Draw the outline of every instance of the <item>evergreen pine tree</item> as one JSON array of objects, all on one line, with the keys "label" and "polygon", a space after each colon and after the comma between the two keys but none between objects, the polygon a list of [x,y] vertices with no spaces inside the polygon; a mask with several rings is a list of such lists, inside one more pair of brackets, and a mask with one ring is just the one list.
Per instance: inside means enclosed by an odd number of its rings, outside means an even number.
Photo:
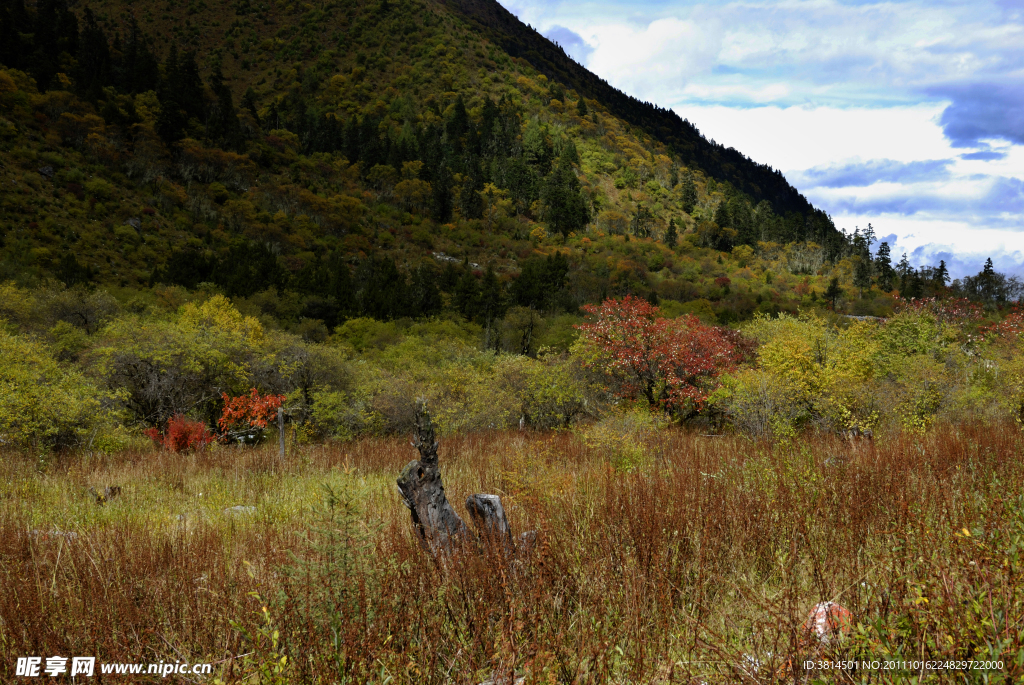
[{"label": "evergreen pine tree", "polygon": [[121,92],[132,94],[159,89],[159,65],[158,61],[151,51],[133,15],[129,20],[127,37],[121,53],[121,57],[115,69],[116,73],[116,85]]},{"label": "evergreen pine tree", "polygon": [[215,68],[212,77],[211,86],[216,100],[210,110],[207,122],[207,136],[222,148],[238,150],[242,145],[241,128],[234,107],[230,90],[224,82],[219,63]]},{"label": "evergreen pine tree", "polygon": [[355,310],[355,296],[354,287],[350,270],[344,258],[344,254],[340,250],[333,252],[328,262],[328,267],[330,274],[328,293],[335,301],[337,305],[339,316],[344,318],[353,314]]},{"label": "evergreen pine tree", "polygon": [[566,236],[572,233],[583,229],[590,220],[589,211],[586,201],[581,192],[581,186],[572,165],[573,157],[579,158],[574,145],[569,144],[563,147],[558,163],[545,181],[542,196],[546,206],[546,218],[551,229]]},{"label": "evergreen pine tree", "polygon": [[644,204],[639,203],[631,219],[630,227],[632,232],[636,237],[645,238],[650,236],[650,231],[654,218],[652,212]]},{"label": "evergreen pine tree", "polygon": [[696,205],[697,199],[697,192],[695,184],[692,177],[692,174],[688,173],[684,181],[681,194],[682,210],[688,214],[692,214]]},{"label": "evergreen pine tree", "polygon": [[823,299],[828,302],[833,310],[835,309],[839,298],[843,296],[843,290],[839,285],[839,281],[838,277],[833,277],[830,281],[828,287],[823,295]]},{"label": "evergreen pine tree", "polygon": [[171,143],[184,138],[189,116],[180,103],[179,78],[179,58],[176,44],[172,43],[165,63],[164,76],[157,94],[161,107],[156,126],[157,132],[165,142]]},{"label": "evergreen pine tree", "polygon": [[716,208],[714,216],[714,222],[721,228],[730,227],[732,223],[729,214],[726,203],[724,200],[720,202]]},{"label": "evergreen pine tree", "polygon": [[410,286],[411,310],[414,315],[422,317],[428,317],[438,314],[442,308],[442,301],[437,281],[435,269],[422,265],[414,272]]},{"label": "evergreen pine tree", "polygon": [[491,322],[504,316],[505,306],[500,282],[495,273],[493,267],[489,265],[480,284],[480,291],[478,316],[488,327]]},{"label": "evergreen pine tree", "polygon": [[910,284],[910,277],[913,273],[913,269],[910,264],[906,253],[903,253],[901,260],[896,267],[896,274],[899,279],[899,287],[901,295],[905,295],[905,292]]},{"label": "evergreen pine tree", "polygon": [[670,248],[675,248],[677,244],[678,238],[677,230],[674,218],[671,218],[664,239],[664,244]]},{"label": "evergreen pine tree", "polygon": [[454,297],[455,308],[468,320],[476,319],[480,309],[480,289],[476,278],[467,265],[455,286]]},{"label": "evergreen pine tree", "polygon": [[866,290],[870,289],[872,281],[872,262],[869,256],[859,255],[856,259],[853,276],[854,286],[860,290],[860,295],[863,299]]},{"label": "evergreen pine tree", "polygon": [[110,83],[110,74],[111,64],[108,41],[102,29],[96,21],[91,9],[87,7],[84,11],[84,23],[79,39],[79,48],[77,68],[77,87],[80,93],[87,99],[94,101],[98,100],[102,95],[102,88]]},{"label": "evergreen pine tree", "polygon": [[874,261],[875,269],[878,275],[877,280],[879,287],[886,292],[892,290],[893,284],[893,278],[895,274],[891,262],[891,250],[888,242],[882,242],[879,247]]},{"label": "evergreen pine tree", "polygon": [[995,298],[997,289],[997,277],[991,257],[986,260],[982,271],[977,277],[980,293],[984,300],[988,301]]},{"label": "evergreen pine tree", "polygon": [[583,96],[580,96],[577,105],[577,114],[581,117],[585,117],[588,113],[588,109]]}]

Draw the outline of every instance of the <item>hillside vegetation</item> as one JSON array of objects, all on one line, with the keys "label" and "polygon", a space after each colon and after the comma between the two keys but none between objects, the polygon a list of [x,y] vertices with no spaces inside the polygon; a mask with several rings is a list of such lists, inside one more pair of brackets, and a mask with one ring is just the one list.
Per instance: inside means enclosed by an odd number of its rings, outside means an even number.
[{"label": "hillside vegetation", "polygon": [[[163,425],[176,414],[190,414],[213,427],[225,398],[254,389],[288,395],[294,418],[312,438],[405,430],[414,396],[435,397],[453,417],[450,432],[508,425],[566,426],[642,396],[678,421],[743,424],[735,410],[771,361],[753,350],[790,336],[840,346],[844,363],[868,390],[836,400],[824,378],[793,380],[794,364],[831,369],[837,357],[814,352],[812,360],[784,362],[772,387],[792,416],[778,426],[868,427],[881,415],[897,426],[890,386],[934,385],[929,373],[942,375],[942,400],[912,411],[926,424],[945,406],[989,412],[1012,377],[997,370],[1015,357],[1013,341],[989,350],[980,326],[996,323],[1019,294],[1019,283],[991,270],[951,284],[944,264],[918,269],[894,260],[884,242],[873,255],[874,229],[840,232],[772,171],[705,141],[689,124],[611,89],[495,4],[398,2],[310,5],[99,4],[73,9],[58,0],[27,9],[20,0],[6,0],[0,11],[0,223],[4,230],[0,263],[8,344],[40,362],[12,366],[11,377],[39,377],[72,397],[59,417],[9,424],[19,444],[90,445],[109,431]],[[720,335],[702,327],[743,323],[746,334],[722,333],[726,365],[695,373],[674,353],[663,356],[658,377],[638,384],[598,373],[602,345],[592,336],[577,340],[588,306],[625,296],[655,304],[640,319],[676,321],[656,334],[707,342]],[[915,345],[891,340],[895,325],[851,324],[836,312],[910,320]]]},{"label": "hillside vegetation", "polygon": [[[0,679],[9,680],[19,657],[94,654],[100,662],[210,662],[216,683],[498,683],[521,675],[531,683],[1008,682],[1024,675],[1022,608],[1024,333],[1020,282],[991,268],[952,282],[945,264],[917,269],[876,241],[872,225],[841,231],[773,169],[704,138],[690,121],[617,91],[495,3],[478,0],[285,3],[256,0],[0,1],[0,483]],[[412,454],[406,439],[424,402],[441,435],[441,471],[452,503],[476,492],[500,493],[515,533],[536,530],[536,543],[509,556],[475,550],[433,559],[418,544],[393,484]],[[849,620],[825,641],[811,634],[807,613],[821,602],[839,602]],[[844,661],[842,672],[804,674],[799,665],[812,658]],[[911,663],[881,675],[848,664],[882,659]],[[930,670],[914,660],[953,664]]]}]

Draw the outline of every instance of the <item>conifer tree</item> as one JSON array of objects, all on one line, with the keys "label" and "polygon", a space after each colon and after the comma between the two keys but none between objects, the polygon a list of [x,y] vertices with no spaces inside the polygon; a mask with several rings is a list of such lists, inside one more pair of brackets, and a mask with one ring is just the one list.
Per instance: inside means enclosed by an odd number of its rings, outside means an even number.
[{"label": "conifer tree", "polygon": [[664,239],[664,244],[670,248],[674,248],[677,244],[678,238],[677,230],[674,218],[671,218]]},{"label": "conifer tree", "polygon": [[169,143],[178,141],[184,137],[188,121],[188,114],[180,104],[179,77],[180,66],[178,52],[176,44],[172,43],[165,63],[164,76],[157,94],[161,107],[156,126],[158,133],[164,141]]},{"label": "conifer tree", "polygon": [[110,83],[110,71],[111,65],[109,47],[105,33],[96,21],[91,9],[87,7],[84,12],[84,23],[79,39],[79,49],[76,80],[78,89],[85,98],[95,101],[102,95],[102,88]]},{"label": "conifer tree", "polygon": [[878,275],[877,280],[879,286],[882,290],[887,292],[892,290],[893,282],[893,278],[895,274],[891,262],[891,250],[888,242],[882,242],[877,251],[874,262],[875,269]]},{"label": "conifer tree", "polygon": [[830,281],[828,287],[823,295],[823,299],[827,301],[833,310],[836,308],[837,301],[843,294],[843,290],[839,285],[839,281],[838,277],[833,277]]},{"label": "conifer tree", "polygon": [[639,203],[631,219],[630,227],[632,232],[636,237],[645,238],[650,236],[650,230],[654,217],[650,210],[644,204]]},{"label": "conifer tree", "polygon": [[211,87],[216,99],[210,109],[207,121],[207,136],[225,149],[240,149],[242,145],[241,129],[234,107],[231,93],[224,80],[219,63],[215,68],[212,76]]},{"label": "conifer tree", "polygon": [[681,196],[682,208],[688,214],[692,214],[697,202],[697,190],[691,174],[687,173],[686,177],[683,184]]},{"label": "conifer tree", "polygon": [[489,265],[480,284],[479,308],[478,317],[489,326],[491,322],[504,316],[505,306],[500,282],[494,272],[493,267]]},{"label": "conifer tree", "polygon": [[411,312],[416,316],[425,317],[433,316],[442,310],[442,301],[434,269],[421,265],[413,274],[410,285]]},{"label": "conifer tree", "polygon": [[480,307],[480,289],[476,278],[467,266],[463,271],[455,287],[454,296],[454,301],[456,309],[465,317],[471,320],[477,318]]},{"label": "conifer tree", "polygon": [[901,295],[905,295],[906,292],[910,283],[910,278],[914,271],[910,264],[906,253],[903,253],[901,260],[896,267],[896,274],[899,279],[899,287]]},{"label": "conifer tree", "polygon": [[153,54],[133,15],[129,20],[127,37],[122,50],[120,59],[115,65],[115,79],[118,89],[124,93],[134,94],[157,89],[159,85],[159,64],[157,59]]},{"label": "conifer tree", "polygon": [[724,200],[720,202],[716,208],[714,216],[714,222],[721,228],[729,227],[732,223],[729,214],[725,201]]},{"label": "conifer tree", "polygon": [[546,217],[551,229],[566,236],[585,227],[590,218],[585,198],[581,195],[581,187],[572,164],[573,155],[578,156],[574,146],[570,143],[564,147],[555,168],[545,181],[542,198],[547,206]]}]

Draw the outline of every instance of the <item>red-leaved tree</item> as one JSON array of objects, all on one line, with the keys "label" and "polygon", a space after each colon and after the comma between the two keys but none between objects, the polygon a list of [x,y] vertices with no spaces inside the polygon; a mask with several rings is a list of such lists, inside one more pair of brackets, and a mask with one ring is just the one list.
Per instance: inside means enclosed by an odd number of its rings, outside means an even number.
[{"label": "red-leaved tree", "polygon": [[741,355],[726,335],[716,327],[705,325],[692,315],[671,319],[658,317],[659,308],[640,298],[628,296],[620,300],[609,299],[600,305],[584,305],[582,309],[593,317],[592,321],[577,326],[583,339],[593,344],[599,354],[586,362],[591,366],[600,366],[616,380],[618,393],[628,399],[644,398],[652,407],[657,406],[678,415],[686,415],[700,410],[720,374],[735,367]]},{"label": "red-leaved tree", "polygon": [[231,398],[226,393],[222,394],[224,406],[218,425],[226,438],[233,433],[246,432],[254,430],[262,431],[274,418],[278,409],[285,399],[285,395],[259,395],[256,388],[252,388],[249,394]]},{"label": "red-leaved tree", "polygon": [[176,414],[168,422],[165,430],[161,431],[155,427],[147,429],[144,433],[160,446],[175,452],[182,452],[192,450],[200,451],[215,439],[214,435],[210,433],[203,422],[190,419],[181,414]]}]

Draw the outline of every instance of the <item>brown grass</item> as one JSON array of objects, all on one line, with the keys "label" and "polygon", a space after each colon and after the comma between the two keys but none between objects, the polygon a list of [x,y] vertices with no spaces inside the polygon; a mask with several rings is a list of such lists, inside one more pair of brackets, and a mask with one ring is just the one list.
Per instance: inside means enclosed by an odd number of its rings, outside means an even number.
[{"label": "brown grass", "polygon": [[[531,682],[809,682],[797,664],[812,656],[865,659],[1003,659],[988,682],[1019,681],[1024,673],[1021,581],[1024,516],[1020,430],[1011,425],[940,426],[924,436],[905,435],[862,444],[818,434],[791,444],[754,443],[735,437],[708,438],[674,429],[647,439],[648,466],[628,475],[613,470],[606,456],[569,433],[474,435],[443,440],[441,469],[456,509],[471,492],[501,493],[514,530],[539,530],[538,548],[517,562],[468,554],[437,564],[418,547],[393,484],[399,470],[416,453],[401,439],[302,448],[279,465],[272,449],[222,449],[199,455],[132,452],[99,459],[70,456],[44,466],[12,454],[0,469],[7,490],[0,512],[0,679],[11,680],[16,656],[95,655],[102,661],[217,661],[218,678],[228,682],[479,683],[494,674],[524,673]],[[822,648],[810,645],[801,627],[814,603],[833,600],[852,610],[857,626],[849,638]],[[821,682],[982,682],[982,672],[829,673]],[[88,498],[85,486],[124,485],[125,495],[100,508]],[[238,504],[256,506],[255,514],[227,515],[222,510]]]}]

